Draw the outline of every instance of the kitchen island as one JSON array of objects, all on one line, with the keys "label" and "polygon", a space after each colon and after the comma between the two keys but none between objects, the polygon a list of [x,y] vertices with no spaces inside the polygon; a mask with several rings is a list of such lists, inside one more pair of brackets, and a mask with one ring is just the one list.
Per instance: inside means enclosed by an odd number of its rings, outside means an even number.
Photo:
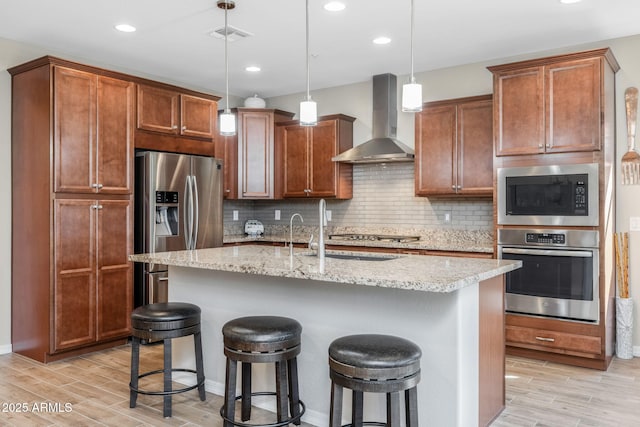
[{"label": "kitchen island", "polygon": [[[199,250],[133,255],[130,260],[169,265],[169,298],[173,301],[193,302],[201,307],[206,381],[207,391],[223,395],[225,370],[221,329],[225,321],[245,315],[278,315],[291,317],[303,324],[302,351],[298,359],[301,397],[308,407],[303,421],[318,426],[328,425],[330,383],[328,373],[328,345],[337,337],[357,333],[377,333],[397,335],[413,341],[422,348],[422,379],[418,387],[419,411],[422,425],[463,427],[488,424],[504,408],[504,337],[503,274],[520,267],[520,262],[497,260],[431,256],[371,254],[328,251],[324,264],[307,250],[297,249],[291,255],[288,248],[251,245]],[[176,340],[174,355],[175,366],[194,365],[191,340]],[[254,391],[273,389],[272,367],[256,366],[254,370]],[[368,395],[365,405],[365,418],[382,419],[385,405],[382,396]],[[258,406],[273,407],[273,402],[255,400]]]}]

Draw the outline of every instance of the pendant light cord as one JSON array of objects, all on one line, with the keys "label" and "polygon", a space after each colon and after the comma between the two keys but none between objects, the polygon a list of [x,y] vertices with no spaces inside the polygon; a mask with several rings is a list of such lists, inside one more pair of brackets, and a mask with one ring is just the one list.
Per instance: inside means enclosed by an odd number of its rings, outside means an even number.
[{"label": "pendant light cord", "polygon": [[411,0],[411,13],[410,30],[411,34],[410,39],[411,63],[411,83],[415,83],[414,72],[414,50],[413,46],[414,30],[414,0]]},{"label": "pendant light cord", "polygon": [[309,0],[306,0],[306,22],[305,27],[306,25],[306,61],[307,83],[306,89],[307,91],[307,101],[311,100],[310,93],[310,81],[309,46]]},{"label": "pendant light cord", "polygon": [[229,7],[225,6],[225,75],[226,97],[226,108],[225,112],[229,112],[229,96],[228,73],[228,29],[227,16],[228,8]]}]

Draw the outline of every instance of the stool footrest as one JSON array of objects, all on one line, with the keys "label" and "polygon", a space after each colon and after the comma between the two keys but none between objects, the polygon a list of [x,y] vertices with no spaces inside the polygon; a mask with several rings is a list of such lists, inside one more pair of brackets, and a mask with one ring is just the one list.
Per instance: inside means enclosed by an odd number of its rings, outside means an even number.
[{"label": "stool footrest", "polygon": [[[220,414],[224,421],[228,422],[235,426],[240,427],[283,427],[296,422],[299,421],[304,414],[306,409],[306,406],[302,400],[298,400],[300,411],[298,415],[290,418],[283,421],[269,424],[254,424],[248,423],[238,422],[225,416],[224,413],[227,405],[223,405],[220,409]],[[275,392],[253,392],[250,394],[252,397],[257,396],[275,396],[278,394]],[[235,400],[240,400],[244,396],[240,395],[236,396]]]},{"label": "stool footrest", "polygon": [[[164,396],[168,395],[172,395],[192,390],[204,384],[204,379],[196,384],[191,386],[186,387],[179,389],[168,391],[150,391],[132,387],[131,382],[129,385],[130,390],[140,394],[151,395],[160,395]],[[152,375],[166,372],[162,369],[156,370],[144,373],[138,376],[138,379]],[[170,372],[186,372],[190,373],[197,374],[197,371],[192,369],[174,368]]]}]

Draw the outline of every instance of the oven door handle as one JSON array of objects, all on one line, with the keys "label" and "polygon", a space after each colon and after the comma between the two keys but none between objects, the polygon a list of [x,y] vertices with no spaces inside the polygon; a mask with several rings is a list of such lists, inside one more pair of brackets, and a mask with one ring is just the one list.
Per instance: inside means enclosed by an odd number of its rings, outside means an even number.
[{"label": "oven door handle", "polygon": [[568,250],[552,250],[534,249],[512,248],[503,248],[501,253],[508,254],[533,255],[548,256],[580,257],[585,258],[592,258],[594,253],[590,251]]}]

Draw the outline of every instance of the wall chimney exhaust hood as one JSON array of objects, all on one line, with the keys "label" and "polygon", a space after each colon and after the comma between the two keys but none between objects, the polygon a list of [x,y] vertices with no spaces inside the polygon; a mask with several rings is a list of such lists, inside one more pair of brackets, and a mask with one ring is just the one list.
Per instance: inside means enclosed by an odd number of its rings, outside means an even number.
[{"label": "wall chimney exhaust hood", "polygon": [[355,163],[373,163],[406,162],[415,160],[414,150],[396,139],[397,121],[397,89],[396,76],[392,74],[373,75],[373,107],[372,128],[373,138],[332,158],[334,162]]}]

